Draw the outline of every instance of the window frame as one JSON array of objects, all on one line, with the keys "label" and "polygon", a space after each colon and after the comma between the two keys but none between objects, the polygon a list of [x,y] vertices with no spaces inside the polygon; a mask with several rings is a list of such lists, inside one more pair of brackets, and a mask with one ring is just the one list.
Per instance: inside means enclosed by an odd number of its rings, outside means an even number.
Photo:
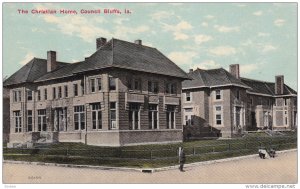
[{"label": "window frame", "polygon": [[[74,116],[73,114],[74,121],[73,119],[74,126],[74,130],[77,131],[81,131],[86,129],[86,125],[85,112],[85,106],[83,105],[77,105],[79,106],[74,106]],[[76,123],[78,123],[78,128],[76,128]],[[76,121],[75,117],[79,118],[78,119],[78,121]]]},{"label": "window frame", "polygon": [[[33,91],[31,90],[27,90],[27,101],[32,101],[33,99]],[[29,98],[30,96],[30,100]],[[29,96],[29,94],[30,94],[30,95]]]},{"label": "window frame", "polygon": [[[32,132],[33,130],[33,116],[32,112],[34,111],[30,110],[27,110],[27,132]],[[31,124],[30,125],[29,120],[31,120]],[[31,112],[31,114],[28,113]],[[28,126],[32,125],[31,126],[31,127]],[[32,129],[29,129],[30,128]]]},{"label": "window frame", "polygon": [[[223,94],[222,96],[222,90],[221,89],[217,89],[213,92],[215,92],[215,96],[214,94],[215,98],[216,101],[221,101],[222,99]],[[220,92],[219,93],[219,94],[216,93]]]},{"label": "window frame", "polygon": [[15,129],[15,133],[21,133],[22,131],[22,122],[21,111],[19,110],[15,110],[17,111],[13,111],[13,117]]},{"label": "window frame", "polygon": [[[117,129],[118,128],[117,119],[117,102],[110,102],[109,105],[110,105],[109,108],[109,125],[111,130]],[[112,112],[114,112],[115,117],[113,120],[112,117]],[[113,127],[113,121],[115,121],[115,127]],[[112,109],[112,104],[114,104],[114,106]]]},{"label": "window frame", "polygon": [[[94,130],[102,130],[103,126],[102,128],[102,114],[101,103],[92,103],[91,106],[91,112],[92,128]],[[94,112],[96,116],[95,118],[95,121],[96,125],[94,125]],[[100,120],[99,118],[100,116]]]},{"label": "window frame", "polygon": [[[115,77],[109,77],[109,91],[116,91],[117,89],[117,82]],[[114,84],[114,85],[111,84],[115,83]]]}]

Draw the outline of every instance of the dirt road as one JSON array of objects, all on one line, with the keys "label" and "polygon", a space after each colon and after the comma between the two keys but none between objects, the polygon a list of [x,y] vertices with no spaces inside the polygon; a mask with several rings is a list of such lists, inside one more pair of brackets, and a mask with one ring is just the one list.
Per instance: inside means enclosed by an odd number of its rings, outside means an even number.
[{"label": "dirt road", "polygon": [[6,183],[275,183],[292,183],[290,184],[297,183],[297,151],[282,153],[273,159],[260,159],[257,157],[225,162],[198,166],[186,168],[186,172],[179,172],[179,170],[171,170],[152,173],[145,173],[125,171],[99,170],[84,168],[70,168],[49,166],[35,165],[13,164],[5,163],[3,167],[3,182]]}]

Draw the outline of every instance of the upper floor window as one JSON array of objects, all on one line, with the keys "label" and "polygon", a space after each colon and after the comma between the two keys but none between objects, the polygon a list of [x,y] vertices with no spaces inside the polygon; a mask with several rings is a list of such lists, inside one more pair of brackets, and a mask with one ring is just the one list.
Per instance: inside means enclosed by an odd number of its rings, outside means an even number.
[{"label": "upper floor window", "polygon": [[90,90],[92,93],[96,91],[95,84],[95,79],[90,79]]},{"label": "upper floor window", "polygon": [[238,89],[236,92],[236,97],[238,101],[240,98],[240,91]]},{"label": "upper floor window", "polygon": [[74,96],[78,96],[78,84],[73,84],[73,88]]},{"label": "upper floor window", "polygon": [[215,98],[216,100],[220,100],[221,98],[221,90],[216,90],[215,93]]},{"label": "upper floor window", "polygon": [[151,92],[156,93],[157,95],[158,91],[158,82],[148,81],[148,91]]},{"label": "upper floor window", "polygon": [[53,99],[54,99],[58,98],[56,96],[56,89],[57,88],[53,87]]},{"label": "upper floor window", "polygon": [[47,100],[47,88],[45,88],[44,91],[44,99]]},{"label": "upper floor window", "polygon": [[286,98],[284,98],[284,106],[287,106],[288,102],[287,103],[288,99]]},{"label": "upper floor window", "polygon": [[37,95],[37,100],[40,101],[41,99],[41,91],[39,89],[37,92],[38,97]]},{"label": "upper floor window", "polygon": [[109,78],[109,90],[116,90],[116,78],[110,77]]},{"label": "upper floor window", "polygon": [[60,85],[58,88],[58,98],[62,98],[62,87]]},{"label": "upper floor window", "polygon": [[176,83],[166,83],[165,88],[165,93],[170,94],[176,94],[176,92],[177,88]]},{"label": "upper floor window", "polygon": [[101,78],[97,78],[98,91],[101,91],[102,87],[102,85]]},{"label": "upper floor window", "polygon": [[116,102],[110,102],[110,127],[111,129],[115,129],[117,128],[116,115]]},{"label": "upper floor window", "polygon": [[191,93],[190,92],[186,92],[185,94],[186,98],[186,101],[189,102],[191,101]]},{"label": "upper floor window", "polygon": [[128,80],[128,89],[131,90],[141,90],[141,79],[135,78],[134,79],[130,78]]},{"label": "upper floor window", "polygon": [[13,96],[14,102],[21,102],[21,94],[22,96],[21,90],[14,90],[13,92]]},{"label": "upper floor window", "polygon": [[27,99],[28,101],[32,101],[32,92],[34,91],[28,90],[27,93]]},{"label": "upper floor window", "polygon": [[66,84],[64,87],[64,97],[68,97],[68,86]]}]

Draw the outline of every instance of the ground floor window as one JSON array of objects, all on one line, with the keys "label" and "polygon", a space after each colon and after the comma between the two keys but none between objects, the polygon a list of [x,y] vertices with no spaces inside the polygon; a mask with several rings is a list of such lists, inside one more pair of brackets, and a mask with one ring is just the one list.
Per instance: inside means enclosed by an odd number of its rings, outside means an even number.
[{"label": "ground floor window", "polygon": [[218,126],[222,125],[222,121],[223,123],[222,118],[222,106],[215,106],[215,124]]},{"label": "ground floor window", "polygon": [[193,120],[194,117],[193,112],[193,108],[186,108],[185,110],[184,108],[185,116],[185,125],[194,125],[194,118]]},{"label": "ground floor window", "polygon": [[137,130],[140,129],[140,104],[136,103],[130,103],[129,106],[129,129],[133,130]]},{"label": "ground floor window", "polygon": [[149,104],[149,128],[152,129],[158,129],[158,113],[157,106],[159,105],[155,104]]},{"label": "ground floor window", "polygon": [[45,109],[42,109],[38,110],[38,131],[45,131],[47,130],[46,117],[46,111]]},{"label": "ground floor window", "polygon": [[75,106],[74,109],[74,122],[75,130],[84,130],[85,128],[85,113],[84,111],[85,109],[83,105],[81,106]]},{"label": "ground floor window", "polygon": [[169,129],[175,129],[175,110],[176,106],[172,105],[167,105],[166,120],[168,130]]},{"label": "ground floor window", "polygon": [[117,109],[116,104],[116,102],[110,102],[110,127],[111,129],[115,129],[117,128],[116,115],[116,107]]},{"label": "ground floor window", "polygon": [[27,113],[27,132],[32,132],[33,123],[32,110],[28,110]]},{"label": "ground floor window", "polygon": [[91,104],[92,114],[92,121],[93,129],[102,129],[102,119],[101,104],[99,103],[94,103],[96,104]]},{"label": "ground floor window", "polygon": [[67,131],[67,109],[66,107],[64,108],[56,108],[54,111],[54,127],[55,125],[54,130],[57,131]]},{"label": "ground floor window", "polygon": [[22,123],[21,118],[20,111],[13,111],[14,122],[15,128],[15,132],[17,133],[22,132]]}]

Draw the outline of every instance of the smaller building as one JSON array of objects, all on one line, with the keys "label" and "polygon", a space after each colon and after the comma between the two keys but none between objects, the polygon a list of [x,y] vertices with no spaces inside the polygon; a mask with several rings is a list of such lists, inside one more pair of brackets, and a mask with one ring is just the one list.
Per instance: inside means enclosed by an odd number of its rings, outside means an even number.
[{"label": "smaller building", "polygon": [[207,70],[198,69],[194,71],[190,70],[188,74],[194,80],[187,80],[182,83],[182,99],[184,134],[187,137],[218,137],[229,138],[242,135],[244,131],[248,131],[261,129],[284,130],[291,130],[296,128],[297,124],[297,93],[288,86],[284,84],[284,76],[276,76],[275,82],[269,82],[261,81],[240,77],[239,64],[230,65],[230,73],[223,68]]}]

